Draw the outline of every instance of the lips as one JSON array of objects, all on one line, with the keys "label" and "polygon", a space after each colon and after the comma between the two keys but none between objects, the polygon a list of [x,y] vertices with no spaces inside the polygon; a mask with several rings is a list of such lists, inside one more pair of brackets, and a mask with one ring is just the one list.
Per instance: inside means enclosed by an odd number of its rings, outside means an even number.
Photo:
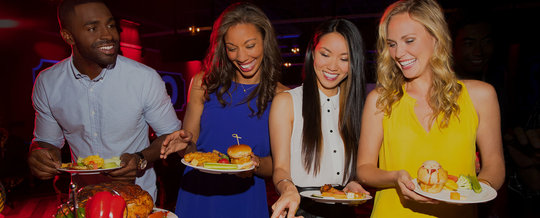
[{"label": "lips", "polygon": [[116,53],[116,49],[114,48],[117,47],[113,44],[109,45],[98,46],[98,49],[103,53],[107,55],[111,55]]},{"label": "lips", "polygon": [[408,59],[410,60],[399,61],[399,63],[402,67],[402,69],[407,69],[411,68],[414,63],[415,63],[417,59]]},{"label": "lips", "polygon": [[326,79],[331,81],[336,80],[339,74],[335,74],[329,73],[325,71],[323,71],[323,74]]},{"label": "lips", "polygon": [[257,59],[255,59],[250,62],[246,64],[237,63],[240,67],[240,69],[244,72],[248,72],[252,71],[255,65],[256,61],[255,60]]}]

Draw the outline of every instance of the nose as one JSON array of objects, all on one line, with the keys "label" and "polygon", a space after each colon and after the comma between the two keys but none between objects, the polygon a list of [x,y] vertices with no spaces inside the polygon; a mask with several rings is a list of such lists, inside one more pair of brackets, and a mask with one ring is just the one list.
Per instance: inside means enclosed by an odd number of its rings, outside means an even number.
[{"label": "nose", "polygon": [[405,49],[396,44],[395,47],[395,56],[396,58],[400,58],[402,57],[406,54]]},{"label": "nose", "polygon": [[113,37],[113,31],[114,31],[116,30],[111,28],[105,27],[103,27],[101,33],[100,38],[106,40],[111,40]]},{"label": "nose", "polygon": [[483,51],[483,47],[480,42],[475,42],[473,45],[472,54],[478,56],[482,55]]},{"label": "nose", "polygon": [[339,57],[335,57],[337,58],[332,58],[330,61],[329,66],[328,64],[328,69],[332,71],[337,71],[339,68],[338,64],[339,62]]},{"label": "nose", "polygon": [[244,50],[246,49],[240,48],[239,47],[237,54],[236,60],[242,63],[248,60],[249,59],[248,56],[247,51]]}]

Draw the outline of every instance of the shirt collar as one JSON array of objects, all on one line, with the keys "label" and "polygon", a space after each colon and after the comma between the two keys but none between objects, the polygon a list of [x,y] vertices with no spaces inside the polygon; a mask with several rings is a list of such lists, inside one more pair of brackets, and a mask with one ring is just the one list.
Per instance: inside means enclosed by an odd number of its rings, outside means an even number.
[{"label": "shirt collar", "polygon": [[340,89],[338,86],[338,93],[335,95],[331,97],[326,96],[321,90],[319,90],[320,102],[321,106],[325,108],[326,104],[331,104],[328,106],[331,106],[333,110],[335,110],[339,108],[339,103]]},{"label": "shirt collar", "polygon": [[[73,54],[70,59],[70,66],[73,74],[76,79],[86,78],[90,79],[89,78],[87,75],[80,73],[74,65],[73,60]],[[95,82],[96,82],[104,78],[104,77],[106,73],[107,72],[114,69],[116,64],[116,63],[108,65],[105,69],[104,67],[101,72],[97,77],[92,80]],[[118,58],[117,59],[118,61]]]}]

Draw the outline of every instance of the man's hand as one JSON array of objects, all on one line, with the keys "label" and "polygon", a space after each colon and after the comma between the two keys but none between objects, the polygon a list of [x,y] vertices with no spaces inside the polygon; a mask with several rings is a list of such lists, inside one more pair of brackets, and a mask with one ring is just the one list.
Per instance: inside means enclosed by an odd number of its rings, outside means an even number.
[{"label": "man's hand", "polygon": [[166,159],[169,154],[180,151],[186,148],[191,142],[193,135],[192,133],[186,130],[178,130],[168,135],[163,142],[161,147],[161,151],[160,158],[165,159]]},{"label": "man's hand", "polygon": [[32,174],[38,178],[43,180],[52,178],[60,172],[56,169],[61,166],[61,158],[60,149],[50,144],[42,142],[34,142],[31,146],[29,155],[28,159],[28,163]]},{"label": "man's hand", "polygon": [[127,181],[132,182],[134,183],[137,175],[138,169],[138,165],[140,158],[138,155],[125,153],[120,156],[121,163],[120,164],[122,168],[112,171],[108,173],[109,177],[113,180],[122,181]]}]

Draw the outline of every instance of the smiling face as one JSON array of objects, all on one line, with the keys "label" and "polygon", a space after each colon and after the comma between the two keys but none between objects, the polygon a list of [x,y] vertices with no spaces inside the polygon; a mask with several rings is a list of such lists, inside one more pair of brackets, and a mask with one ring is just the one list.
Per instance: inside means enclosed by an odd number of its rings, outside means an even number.
[{"label": "smiling face", "polygon": [[248,23],[241,23],[230,27],[224,37],[227,55],[229,60],[233,63],[236,68],[238,82],[243,83],[255,83],[259,82],[260,75],[258,73],[260,67],[264,56],[263,51],[263,39],[261,34],[254,24]]},{"label": "smiling face", "polygon": [[72,45],[75,58],[85,62],[84,65],[98,65],[102,68],[108,65],[115,63],[119,48],[119,34],[117,30],[115,21],[108,8],[103,3],[83,3],[85,4],[76,5],[70,19],[69,28],[61,30],[62,35],[67,42]]},{"label": "smiling face", "polygon": [[314,68],[317,78],[317,83],[320,90],[328,96],[336,95],[338,86],[348,75],[349,71],[349,51],[347,42],[343,36],[336,32],[331,32],[321,37],[315,48],[313,56],[314,60]]},{"label": "smiling face", "polygon": [[433,56],[436,41],[434,37],[428,32],[422,24],[410,18],[409,13],[401,13],[393,16],[390,20],[388,26],[387,42],[389,49],[390,56],[394,59],[397,65],[401,70],[405,78],[410,79],[414,79],[427,74],[431,73],[431,69],[429,65],[430,58]]},{"label": "smiling face", "polygon": [[481,73],[485,70],[494,50],[494,46],[491,33],[491,29],[489,25],[485,23],[477,23],[464,26],[463,28],[459,30],[455,40],[454,50],[456,65],[468,74],[476,75]]}]

